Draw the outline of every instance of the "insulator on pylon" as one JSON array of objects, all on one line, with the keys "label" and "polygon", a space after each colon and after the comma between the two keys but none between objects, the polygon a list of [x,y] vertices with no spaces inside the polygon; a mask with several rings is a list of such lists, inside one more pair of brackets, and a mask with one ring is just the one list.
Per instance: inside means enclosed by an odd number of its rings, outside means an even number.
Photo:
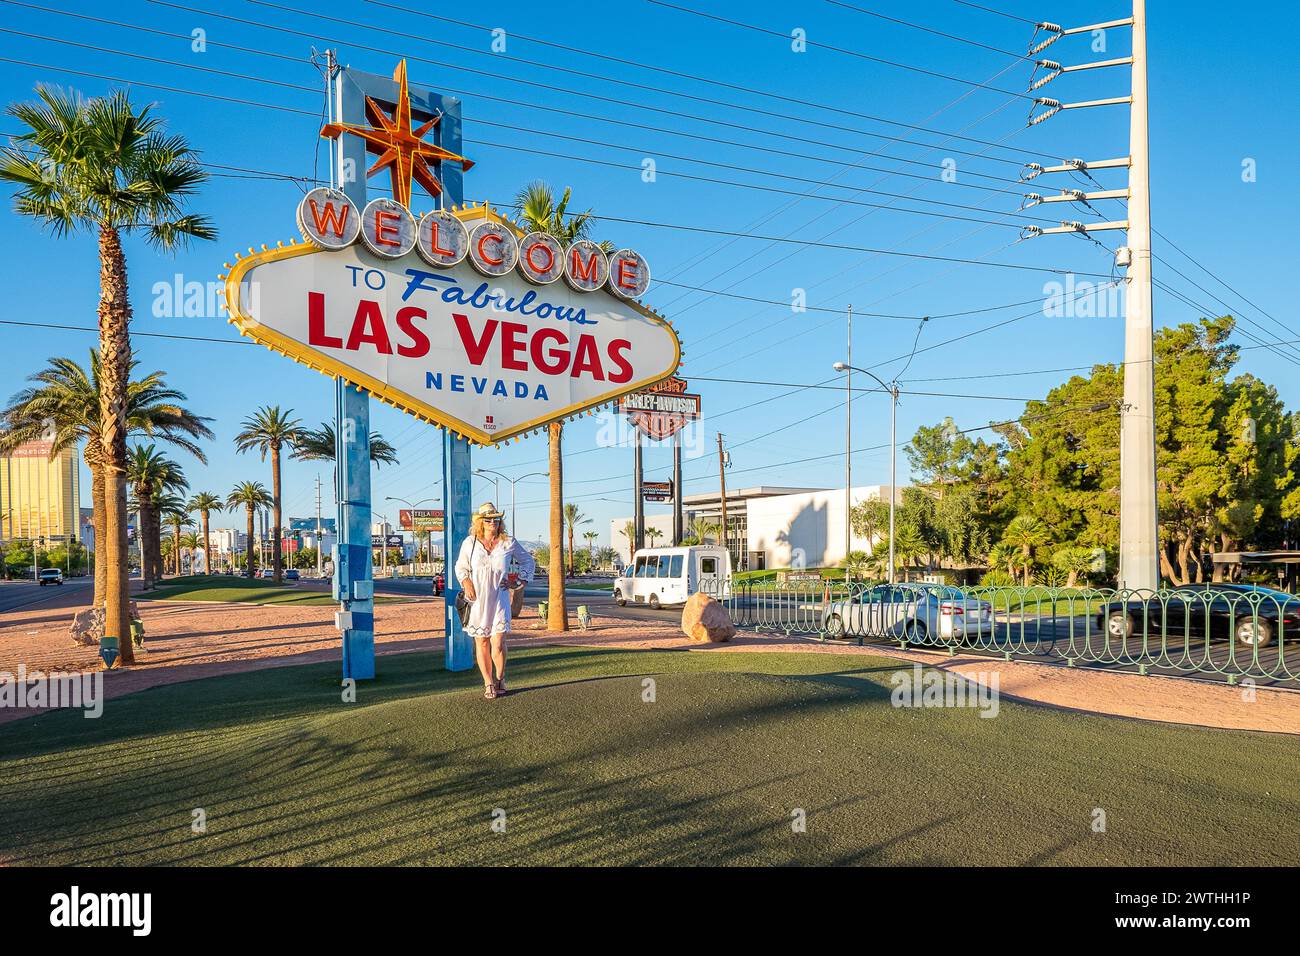
[{"label": "insulator on pylon", "polygon": [[1022,181],[1029,181],[1040,175],[1045,170],[1040,164],[1031,162],[1025,164],[1020,177]]}]

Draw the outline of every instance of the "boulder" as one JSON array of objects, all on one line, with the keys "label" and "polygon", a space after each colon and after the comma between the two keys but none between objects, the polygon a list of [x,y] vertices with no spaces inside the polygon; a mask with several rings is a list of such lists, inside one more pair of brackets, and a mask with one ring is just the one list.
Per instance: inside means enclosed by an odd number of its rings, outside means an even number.
[{"label": "boulder", "polygon": [[729,641],[736,634],[736,629],[722,605],[709,595],[699,591],[688,599],[682,613],[682,632],[695,643],[720,643]]},{"label": "boulder", "polygon": [[[96,646],[104,633],[104,623],[105,611],[103,607],[91,607],[75,612],[70,631],[70,635],[74,644],[88,646]],[[136,602],[132,601],[129,606],[129,613],[133,620],[139,620],[139,612]],[[130,634],[118,636],[129,638]]]}]

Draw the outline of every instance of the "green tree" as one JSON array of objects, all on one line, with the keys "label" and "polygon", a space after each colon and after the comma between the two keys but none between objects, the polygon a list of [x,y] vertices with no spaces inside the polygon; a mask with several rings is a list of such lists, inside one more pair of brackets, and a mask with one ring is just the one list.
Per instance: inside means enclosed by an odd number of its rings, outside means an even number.
[{"label": "green tree", "polygon": [[[101,543],[107,536],[103,455],[100,433],[100,365],[97,351],[91,350],[87,368],[68,358],[49,358],[47,367],[28,378],[34,384],[16,393],[0,415],[0,454],[28,441],[50,438],[52,456],[83,441],[83,458],[91,475],[92,524],[98,558],[104,554]],[[207,462],[198,440],[213,438],[207,418],[198,416],[180,404],[187,396],[167,386],[162,372],[155,372],[127,383],[127,426],[130,434],[143,434],[186,450],[201,462]],[[97,607],[105,602],[107,578],[104,559],[94,561],[94,603]]]},{"label": "green tree", "polygon": [[295,446],[301,430],[299,420],[290,418],[291,411],[281,412],[280,406],[265,406],[244,421],[241,430],[235,437],[236,447],[240,453],[258,449],[264,462],[270,456],[272,472],[273,523],[272,532],[272,560],[273,576],[276,583],[282,582],[282,513],[281,454],[283,449]]},{"label": "green tree", "polygon": [[206,575],[211,573],[210,527],[210,514],[215,511],[219,512],[223,511],[225,506],[220,496],[212,492],[200,492],[193,495],[187,506],[190,511],[199,515],[204,556],[204,566],[203,571]]},{"label": "green tree", "polygon": [[14,208],[19,215],[31,217],[58,237],[92,231],[98,238],[100,286],[99,314],[101,373],[99,420],[104,480],[105,534],[96,540],[105,568],[105,634],[118,637],[122,663],[132,664],[127,564],[126,448],[132,351],[129,335],[131,313],[123,235],[140,234],[154,247],[168,251],[192,239],[215,239],[216,232],[206,218],[184,212],[184,204],[206,178],[195,152],[182,137],[166,133],[162,118],[149,106],[135,108],[125,90],[92,100],[41,84],[35,102],[11,104],[8,112],[23,128],[0,153],[0,178],[15,185]]},{"label": "green tree", "polygon": [[232,511],[240,507],[245,508],[247,521],[246,536],[246,556],[244,562],[248,577],[253,577],[255,532],[255,515],[257,509],[272,506],[273,497],[260,482],[245,481],[238,484],[227,498],[226,507]]},{"label": "green tree", "polygon": [[[299,431],[290,457],[296,460],[323,460],[334,461],[336,454],[336,435],[333,425],[323,422],[317,430],[303,429]],[[377,465],[399,463],[395,447],[377,432],[371,431],[369,435],[369,456],[371,461]]]},{"label": "green tree", "polygon": [[142,587],[150,589],[162,575],[157,546],[156,531],[159,514],[155,507],[155,496],[184,489],[187,484],[182,467],[158,450],[154,444],[133,446],[127,458],[127,478],[133,494],[138,517],[137,528],[137,539],[140,544]]},{"label": "green tree", "polygon": [[1050,537],[1044,524],[1036,516],[1024,514],[1016,516],[1008,525],[1004,533],[1003,542],[1020,551],[1019,565],[1022,571],[1024,587],[1029,585],[1035,549],[1049,542]]},{"label": "green tree", "polygon": [[574,571],[573,559],[575,530],[577,526],[591,523],[592,519],[583,514],[575,504],[566,503],[563,508],[564,521],[567,528],[569,567],[570,571]]}]

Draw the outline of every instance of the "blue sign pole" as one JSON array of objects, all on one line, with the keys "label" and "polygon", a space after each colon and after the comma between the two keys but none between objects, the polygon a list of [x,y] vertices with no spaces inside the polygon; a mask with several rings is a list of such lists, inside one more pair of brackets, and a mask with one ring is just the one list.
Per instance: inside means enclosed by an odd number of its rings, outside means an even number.
[{"label": "blue sign pole", "polygon": [[[471,446],[468,440],[444,430],[443,440],[444,534],[444,556],[445,570],[444,613],[445,627],[444,668],[454,671],[470,670],[475,666],[473,640],[464,630],[455,609],[455,600],[461,589],[453,569],[461,543],[470,533],[472,506],[472,479]],[[440,148],[463,156],[461,102],[449,97],[444,103],[442,118],[436,128]],[[444,163],[441,169],[444,205],[460,205],[464,203],[463,170],[458,164]]]},{"label": "blue sign pole", "polygon": [[[369,394],[336,378],[336,498],[338,510],[334,590],[343,607],[338,622],[342,633],[342,671],[344,679],[372,679],[375,675],[374,650],[373,556],[371,548],[371,497],[369,443]],[[357,136],[339,137],[338,185],[360,210],[367,202],[365,142]],[[342,68],[336,79],[335,118],[343,122],[366,123],[365,110],[366,80],[383,81],[381,77],[373,77]]]},{"label": "blue sign pole", "polygon": [[[373,594],[369,438],[369,394],[341,381],[337,381],[336,442],[339,541],[335,566],[335,595],[344,604],[339,624],[343,632],[343,677],[374,678]],[[455,581],[454,564],[459,544],[470,532],[472,466],[469,441],[444,431],[445,538],[446,587],[444,592],[445,668],[462,671],[474,667],[472,639],[464,633],[454,609],[460,582]],[[365,98],[369,96],[382,103],[396,103],[399,86],[394,79],[343,68],[336,75],[334,120],[341,123],[366,124]],[[411,86],[408,93],[413,114],[440,119],[434,130],[437,145],[450,153],[463,154],[461,101]],[[365,141],[355,135],[339,136],[339,185],[360,210],[367,201]],[[464,204],[462,167],[447,162],[439,168],[443,206]]]}]

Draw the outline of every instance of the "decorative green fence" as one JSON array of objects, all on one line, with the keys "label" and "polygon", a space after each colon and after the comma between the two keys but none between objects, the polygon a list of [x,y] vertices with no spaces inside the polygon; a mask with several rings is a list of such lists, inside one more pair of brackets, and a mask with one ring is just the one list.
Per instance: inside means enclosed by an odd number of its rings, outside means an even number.
[{"label": "decorative green fence", "polygon": [[1300,684],[1300,660],[1293,646],[1300,637],[1300,597],[1266,589],[1234,585],[1203,585],[1155,591],[1027,587],[962,589],[936,585],[846,584],[839,582],[785,584],[729,582],[716,593],[739,628],[817,635],[829,639],[877,642],[1019,658],[1156,673],[1215,676],[1232,683]]}]

